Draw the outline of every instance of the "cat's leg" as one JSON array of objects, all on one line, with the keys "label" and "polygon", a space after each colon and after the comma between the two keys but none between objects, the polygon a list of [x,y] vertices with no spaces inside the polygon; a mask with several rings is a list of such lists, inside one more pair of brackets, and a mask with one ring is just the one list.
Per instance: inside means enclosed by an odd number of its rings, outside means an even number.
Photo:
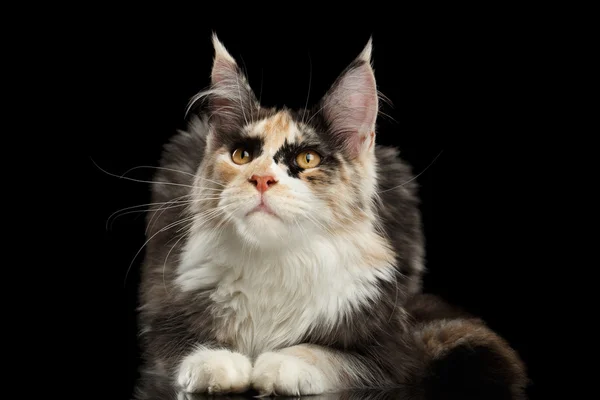
[{"label": "cat's leg", "polygon": [[370,370],[356,356],[325,347],[311,344],[301,344],[272,352],[263,353],[255,361],[251,379],[253,388],[263,395],[311,395],[338,391],[359,386],[359,383]]},{"label": "cat's leg", "polygon": [[179,365],[176,379],[178,384],[184,392],[195,393],[238,393],[246,391],[250,386],[250,380],[252,368],[251,362],[245,355],[225,349],[211,348],[203,346],[198,346],[189,354],[185,357]]}]

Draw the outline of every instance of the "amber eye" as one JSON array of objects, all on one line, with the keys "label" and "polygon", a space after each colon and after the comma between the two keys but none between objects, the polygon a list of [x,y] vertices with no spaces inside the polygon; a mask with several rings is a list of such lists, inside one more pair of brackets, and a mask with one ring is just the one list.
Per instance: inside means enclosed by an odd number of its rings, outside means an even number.
[{"label": "amber eye", "polygon": [[248,151],[243,147],[239,147],[234,150],[232,154],[232,158],[233,162],[239,165],[247,164],[248,163],[252,160],[252,158],[249,151]]},{"label": "amber eye", "polygon": [[304,151],[298,154],[296,158],[296,161],[299,166],[304,169],[314,168],[320,164],[321,158],[315,151],[309,150],[308,151]]}]

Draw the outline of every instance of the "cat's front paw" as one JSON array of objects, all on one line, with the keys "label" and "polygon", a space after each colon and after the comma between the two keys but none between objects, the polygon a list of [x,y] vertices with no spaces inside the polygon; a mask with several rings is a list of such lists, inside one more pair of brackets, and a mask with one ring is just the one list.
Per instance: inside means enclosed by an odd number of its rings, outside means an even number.
[{"label": "cat's front paw", "polygon": [[180,365],[177,377],[177,383],[185,392],[192,393],[239,393],[247,390],[250,385],[250,378],[252,367],[250,360],[244,355],[226,350],[207,350],[201,349],[187,356]]},{"label": "cat's front paw", "polygon": [[255,363],[252,373],[252,387],[262,395],[282,395],[291,396],[320,394],[324,392],[326,387],[326,380],[324,375],[318,368],[299,358],[292,355],[288,355],[274,352],[268,352],[259,356]]}]

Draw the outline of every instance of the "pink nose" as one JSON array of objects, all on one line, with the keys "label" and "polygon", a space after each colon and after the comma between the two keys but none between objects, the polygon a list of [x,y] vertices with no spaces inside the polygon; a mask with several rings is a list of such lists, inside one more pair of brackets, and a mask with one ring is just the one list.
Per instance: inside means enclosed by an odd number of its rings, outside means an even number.
[{"label": "pink nose", "polygon": [[252,175],[249,180],[252,183],[256,186],[257,190],[261,193],[263,193],[269,189],[271,185],[272,185],[278,182],[277,181],[273,176],[266,176]]}]

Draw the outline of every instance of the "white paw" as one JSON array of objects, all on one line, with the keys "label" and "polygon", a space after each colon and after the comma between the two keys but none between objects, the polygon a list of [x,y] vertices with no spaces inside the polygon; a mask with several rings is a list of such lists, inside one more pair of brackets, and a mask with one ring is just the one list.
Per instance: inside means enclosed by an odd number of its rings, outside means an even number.
[{"label": "white paw", "polygon": [[272,352],[268,352],[259,356],[255,363],[252,373],[252,387],[262,395],[282,395],[291,396],[320,394],[325,391],[326,383],[326,379],[320,370],[312,365],[295,356]]},{"label": "white paw", "polygon": [[184,391],[190,393],[239,393],[248,389],[250,384],[250,376],[252,369],[251,361],[244,355],[226,350],[199,350],[186,357],[180,365],[177,377],[177,382]]}]

